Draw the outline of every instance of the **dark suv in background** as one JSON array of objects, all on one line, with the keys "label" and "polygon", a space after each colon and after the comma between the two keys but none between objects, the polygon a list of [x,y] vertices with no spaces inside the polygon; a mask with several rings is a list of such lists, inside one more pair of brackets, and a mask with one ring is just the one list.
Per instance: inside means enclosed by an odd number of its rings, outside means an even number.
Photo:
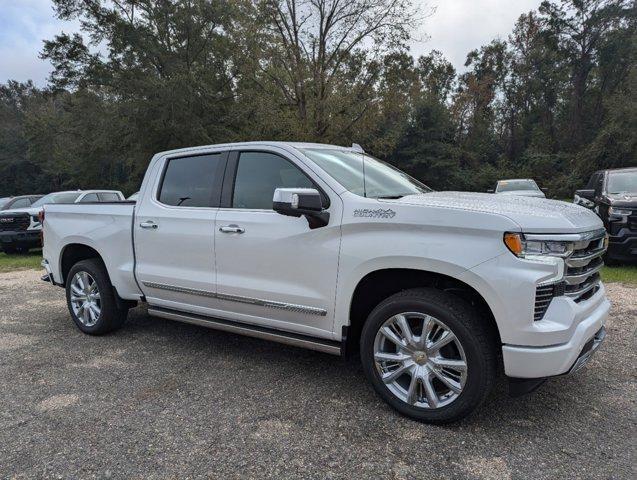
[{"label": "dark suv in background", "polygon": [[606,257],[607,263],[624,262],[637,263],[637,167],[620,169],[596,171],[591,177],[585,189],[577,190],[575,194],[574,202],[581,205],[595,210],[602,220],[609,234],[609,246]]}]

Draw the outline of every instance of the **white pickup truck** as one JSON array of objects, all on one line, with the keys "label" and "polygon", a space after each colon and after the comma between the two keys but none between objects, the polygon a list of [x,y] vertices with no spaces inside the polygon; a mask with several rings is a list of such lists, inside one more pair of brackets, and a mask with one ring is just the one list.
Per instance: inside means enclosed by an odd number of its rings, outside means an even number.
[{"label": "white pickup truck", "polygon": [[65,288],[71,317],[83,332],[100,335],[122,326],[129,308],[144,301],[151,315],[276,341],[338,355],[358,348],[365,374],[379,395],[398,411],[419,420],[435,423],[453,422],[475,410],[489,395],[501,365],[515,395],[532,389],[548,377],[570,373],[582,367],[603,341],[609,306],[599,275],[607,239],[601,220],[587,208],[545,199],[456,192],[436,192],[400,171],[364,153],[362,149],[306,143],[250,142],[183,149],[156,154],[150,163],[136,203],[53,205],[45,206],[43,265],[47,272],[43,278]]}]

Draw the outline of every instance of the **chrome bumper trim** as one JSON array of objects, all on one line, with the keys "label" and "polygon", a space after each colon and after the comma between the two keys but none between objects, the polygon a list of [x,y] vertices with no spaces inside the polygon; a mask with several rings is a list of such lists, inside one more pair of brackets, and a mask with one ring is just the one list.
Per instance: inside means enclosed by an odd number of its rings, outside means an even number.
[{"label": "chrome bumper trim", "polygon": [[566,374],[567,375],[574,374],[585,366],[588,362],[592,356],[600,347],[604,341],[606,337],[606,332],[605,327],[602,327],[585,346],[584,349],[573,365]]},{"label": "chrome bumper trim", "polygon": [[42,281],[45,281],[51,283],[52,285],[56,285],[55,284],[52,271],[49,263],[48,260],[44,259],[41,262],[41,267],[44,268],[47,273],[43,276],[41,278]]}]

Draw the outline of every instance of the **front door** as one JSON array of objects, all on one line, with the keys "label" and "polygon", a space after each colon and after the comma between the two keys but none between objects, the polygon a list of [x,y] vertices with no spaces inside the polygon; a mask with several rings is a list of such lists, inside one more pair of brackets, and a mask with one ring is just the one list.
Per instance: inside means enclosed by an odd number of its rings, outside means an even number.
[{"label": "front door", "polygon": [[[228,204],[221,207],[215,221],[217,278],[217,289],[220,308],[237,320],[332,339],[333,318],[340,237],[341,201],[337,195],[327,196],[328,188],[307,168],[282,154],[271,151],[244,151],[231,153],[228,170],[235,183],[230,182],[231,192],[223,195]],[[328,226],[310,229],[307,219],[280,215],[272,210],[273,190],[280,188],[319,188],[324,196],[324,204],[329,206],[330,218]]]},{"label": "front door", "polygon": [[139,198],[134,227],[134,239],[136,258],[136,278],[149,304],[180,310],[199,311],[203,308],[214,306],[215,282],[214,247],[214,227],[227,152],[213,152],[208,154],[164,159],[155,176],[155,184],[145,189],[143,196]]}]

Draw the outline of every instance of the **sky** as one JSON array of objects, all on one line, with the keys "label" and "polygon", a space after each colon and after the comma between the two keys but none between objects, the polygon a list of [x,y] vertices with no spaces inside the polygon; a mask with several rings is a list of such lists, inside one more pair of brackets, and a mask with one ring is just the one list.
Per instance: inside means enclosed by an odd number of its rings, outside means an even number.
[{"label": "sky", "polygon": [[[424,20],[419,30],[414,36],[420,39],[410,44],[413,55],[417,56],[434,49],[441,51],[459,71],[463,71],[466,54],[471,50],[486,44],[496,38],[506,39],[519,15],[538,7],[542,0],[427,0],[414,0],[423,4],[423,9],[434,7],[436,12]],[[47,62],[38,58],[44,41],[63,31],[68,33],[80,30],[78,23],[63,22],[55,18],[51,0],[0,0],[0,84],[10,79],[21,81],[32,79],[37,86],[44,86],[52,66]]]}]

